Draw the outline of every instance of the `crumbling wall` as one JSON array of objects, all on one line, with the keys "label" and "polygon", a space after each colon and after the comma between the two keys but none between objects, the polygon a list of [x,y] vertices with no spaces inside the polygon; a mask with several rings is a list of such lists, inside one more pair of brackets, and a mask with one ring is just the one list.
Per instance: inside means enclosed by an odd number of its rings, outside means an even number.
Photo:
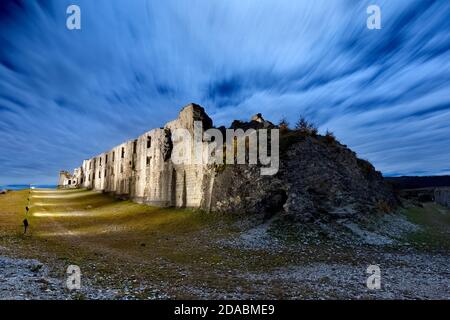
[{"label": "crumbling wall", "polygon": [[58,187],[64,187],[67,183],[68,178],[69,180],[70,174],[70,173],[66,171],[60,171],[59,176],[58,183]]},{"label": "crumbling wall", "polygon": [[58,182],[58,188],[76,188],[80,186],[82,181],[82,173],[81,168],[76,168],[73,174],[68,173],[70,172],[64,171],[60,171]]},{"label": "crumbling wall", "polygon": [[202,121],[204,131],[212,126],[212,121],[206,114],[203,108],[194,104],[189,104],[180,111],[178,118],[168,123],[162,128],[154,129],[145,133],[134,140],[128,141],[106,152],[84,161],[81,167],[77,169],[80,174],[79,186],[98,191],[111,193],[121,198],[128,198],[140,203],[144,203],[158,206],[199,207],[203,197],[204,166],[200,164],[174,164],[171,160],[171,152],[176,142],[172,141],[172,132],[177,129],[187,129],[193,136],[194,130],[194,121]]},{"label": "crumbling wall", "polygon": [[59,175],[58,184],[58,188],[66,188],[74,186],[77,186],[72,184],[72,176],[69,172],[65,171],[60,171]]}]

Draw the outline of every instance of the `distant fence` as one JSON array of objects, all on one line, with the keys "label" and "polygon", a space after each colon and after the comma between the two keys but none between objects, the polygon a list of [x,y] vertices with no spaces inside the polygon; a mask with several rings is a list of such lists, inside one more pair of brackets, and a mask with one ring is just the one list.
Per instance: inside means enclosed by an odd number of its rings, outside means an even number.
[{"label": "distant fence", "polygon": [[444,206],[449,207],[450,207],[450,188],[436,188],[434,192],[434,196],[435,202]]}]

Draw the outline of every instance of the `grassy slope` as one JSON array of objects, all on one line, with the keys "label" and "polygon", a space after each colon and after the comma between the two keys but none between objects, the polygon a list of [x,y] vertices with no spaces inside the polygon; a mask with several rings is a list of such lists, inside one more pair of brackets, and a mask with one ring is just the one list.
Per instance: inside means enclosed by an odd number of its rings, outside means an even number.
[{"label": "grassy slope", "polygon": [[402,210],[403,212],[411,222],[421,226],[421,230],[412,233],[407,236],[407,241],[408,241],[417,247],[427,249],[434,249],[446,251],[450,250],[450,209],[433,203],[426,203],[421,207],[414,207]]},{"label": "grassy slope", "polygon": [[175,297],[188,298],[199,296],[188,288],[208,288],[212,290],[232,291],[239,287],[251,294],[254,281],[248,283],[240,277],[233,276],[236,270],[256,270],[262,268],[269,270],[278,266],[287,264],[292,258],[288,255],[282,256],[256,250],[250,253],[231,248],[222,248],[217,241],[238,234],[231,219],[189,210],[155,208],[126,201],[117,201],[105,195],[85,190],[51,191],[34,191],[32,198],[32,206],[29,218],[30,226],[29,232],[24,237],[22,225],[28,191],[11,192],[0,197],[0,245],[10,250],[5,254],[28,258],[36,258],[52,266],[62,277],[66,266],[70,264],[78,264],[85,275],[91,278],[95,275],[99,284],[115,287],[120,287],[129,282],[131,286],[147,283]]}]

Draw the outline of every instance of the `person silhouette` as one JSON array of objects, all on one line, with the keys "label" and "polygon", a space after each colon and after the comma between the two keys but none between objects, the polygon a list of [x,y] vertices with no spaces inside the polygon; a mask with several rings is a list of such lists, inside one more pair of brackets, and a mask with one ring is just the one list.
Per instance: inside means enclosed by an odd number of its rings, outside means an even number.
[{"label": "person silhouette", "polygon": [[26,211],[27,215],[29,211],[29,207],[27,206],[26,206]]},{"label": "person silhouette", "polygon": [[29,225],[28,220],[26,218],[23,220],[24,230],[24,234],[26,234],[27,228]]}]

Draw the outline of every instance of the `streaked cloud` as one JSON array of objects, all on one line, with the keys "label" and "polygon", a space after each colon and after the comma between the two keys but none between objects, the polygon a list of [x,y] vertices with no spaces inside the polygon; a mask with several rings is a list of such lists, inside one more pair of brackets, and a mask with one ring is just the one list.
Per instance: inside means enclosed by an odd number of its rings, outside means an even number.
[{"label": "streaked cloud", "polygon": [[[443,1],[332,1],[326,0],[304,1],[140,1],[27,1],[0,1],[0,161],[1,167],[0,184],[26,182],[40,183],[55,182],[58,170],[76,167],[85,159],[174,118],[181,107],[192,101],[204,106],[217,124],[229,124],[234,119],[246,119],[258,111],[274,122],[285,116],[294,123],[301,113],[316,122],[322,131],[330,129],[345,143],[387,175],[412,174],[450,174],[450,143],[450,3]],[[66,30],[66,8],[71,3],[79,4],[82,12],[82,31]],[[366,6],[378,3],[382,10],[382,30],[376,31],[366,29]]]}]

